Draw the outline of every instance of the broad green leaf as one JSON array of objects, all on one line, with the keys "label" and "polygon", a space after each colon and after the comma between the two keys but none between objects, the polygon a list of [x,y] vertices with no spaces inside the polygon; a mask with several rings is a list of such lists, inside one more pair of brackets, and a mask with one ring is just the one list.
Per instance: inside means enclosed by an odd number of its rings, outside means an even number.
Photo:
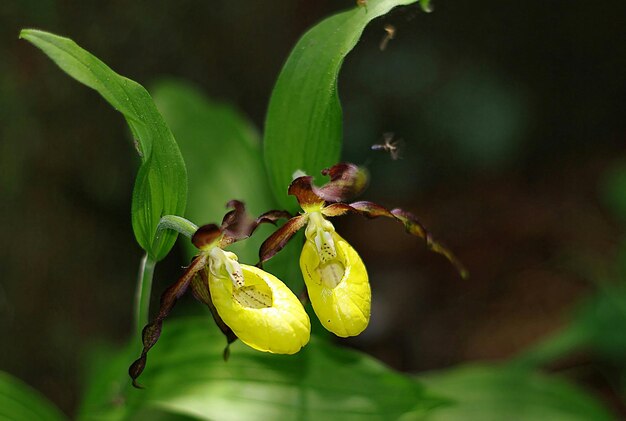
[{"label": "broad green leaf", "polygon": [[[162,336],[150,355],[146,370],[139,380],[146,388],[142,390],[129,390],[125,400],[126,419],[138,419],[136,415],[151,408],[156,408],[176,414],[208,420],[284,420],[301,419],[356,420],[417,419],[441,401],[427,397],[423,387],[412,379],[392,371],[366,355],[321,342],[315,338],[299,353],[291,356],[267,354],[255,351],[239,342],[233,344],[229,361],[225,363],[221,357],[225,341],[208,315],[202,318],[187,318],[165,323]],[[113,410],[110,396],[100,395],[101,408],[107,405]],[[110,369],[125,374],[125,367],[115,367]],[[91,409],[99,405],[92,400]]]},{"label": "broad green leaf", "polygon": [[548,376],[531,371],[501,368],[497,366],[465,366],[419,378],[430,391],[450,400],[451,404],[442,407],[426,416],[425,421],[529,421],[606,421],[615,419],[596,399],[578,388],[555,376]]},{"label": "broad green leaf", "polygon": [[138,171],[133,192],[132,207],[132,223],[135,236],[141,247],[155,260],[160,260],[168,253],[176,239],[176,233],[169,231],[155,239],[157,225],[162,216],[168,214],[183,215],[187,194],[187,185],[185,165],[174,138],[155,106],[148,92],[139,84],[116,73],[100,60],[83,49],[70,39],[37,30],[27,29],[21,31],[20,37],[30,42],[39,48],[47,55],[64,71],[73,78],[98,92],[110,105],[123,114],[130,128],[141,158],[141,165]]},{"label": "broad green leaf", "polygon": [[[259,136],[252,124],[232,107],[209,99],[191,85],[180,81],[171,79],[159,81],[151,90],[157,106],[175,135],[187,166],[189,185],[189,194],[186,217],[199,225],[207,223],[219,223],[226,212],[225,204],[233,198],[243,201],[252,215],[257,216],[272,209],[277,209],[277,205],[271,193],[263,163]],[[289,246],[267,264],[266,269],[276,275],[298,293],[303,284],[297,261],[303,240],[297,236]],[[261,225],[250,238],[228,248],[237,254],[241,262],[252,264],[258,263],[258,253],[261,243],[276,229],[270,225]],[[189,258],[198,251],[186,240],[185,245]]]},{"label": "broad green leaf", "polygon": [[44,398],[41,394],[7,373],[0,371],[0,420],[15,421],[54,421],[67,419],[56,407]]},{"label": "broad green leaf", "polygon": [[265,162],[272,190],[282,207],[292,210],[296,209],[296,200],[287,196],[287,188],[296,169],[318,177],[320,170],[339,162],[342,140],[342,111],[338,96],[337,81],[339,71],[345,57],[357,43],[366,25],[373,19],[385,14],[395,6],[412,4],[417,0],[369,0],[366,7],[356,6],[349,10],[327,18],[305,33],[293,49],[278,78],[272,94],[266,119],[264,143]]}]

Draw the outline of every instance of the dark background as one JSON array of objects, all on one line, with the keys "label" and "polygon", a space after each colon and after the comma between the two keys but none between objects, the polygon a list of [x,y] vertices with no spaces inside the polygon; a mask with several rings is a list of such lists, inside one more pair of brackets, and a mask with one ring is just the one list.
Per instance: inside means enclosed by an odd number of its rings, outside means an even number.
[{"label": "dark background", "polygon": [[[606,176],[626,160],[626,39],[624,29],[626,2],[530,1],[435,1],[435,13],[423,14],[416,5],[400,8],[372,23],[342,69],[339,84],[345,119],[344,159],[368,165],[373,176],[367,199],[413,210],[434,233],[455,251],[472,272],[469,281],[460,280],[450,265],[391,222],[348,219],[339,224],[343,236],[350,240],[368,265],[374,296],[372,323],[364,335],[349,342],[398,369],[414,372],[448,367],[465,361],[505,359],[567,325],[577,304],[613,266],[622,240],[622,222],[604,193]],[[108,1],[8,1],[0,2],[0,367],[30,383],[71,414],[80,396],[86,351],[104,341],[122,344],[132,331],[132,301],[141,249],[135,244],[130,223],[130,197],[137,161],[123,120],[94,92],[76,84],[32,46],[16,38],[22,27],[36,27],[70,37],[122,74],[149,87],[160,76],[174,76],[193,82],[212,98],[235,105],[261,129],[272,86],[292,46],[307,28],[330,14],[354,6],[352,1]],[[577,355],[548,368],[570,375],[614,408],[621,410],[612,366],[589,355]],[[368,148],[390,130],[407,142],[403,160],[395,161]],[[186,262],[177,248],[157,269],[155,291],[161,291]],[[384,53],[377,48],[388,22],[398,30]],[[188,312],[184,303],[174,313]]]}]

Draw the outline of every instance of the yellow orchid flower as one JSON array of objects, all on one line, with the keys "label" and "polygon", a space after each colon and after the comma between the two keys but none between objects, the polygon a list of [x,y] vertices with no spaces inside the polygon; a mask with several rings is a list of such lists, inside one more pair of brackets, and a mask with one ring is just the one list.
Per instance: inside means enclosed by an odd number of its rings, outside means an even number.
[{"label": "yellow orchid flower", "polygon": [[228,359],[230,343],[238,338],[247,345],[259,351],[281,354],[294,354],[307,344],[310,338],[310,321],[300,301],[282,281],[259,268],[239,263],[237,255],[222,249],[234,242],[249,237],[259,224],[267,222],[273,223],[278,219],[291,216],[285,212],[275,211],[269,212],[254,220],[247,217],[243,203],[231,200],[227,206],[235,208],[224,217],[220,227],[214,224],[205,225],[199,228],[192,237],[193,244],[199,249],[199,253],[180,278],[163,293],[159,312],[156,318],[143,329],[142,336],[144,347],[140,357],[129,367],[129,373],[136,387],[136,380],[145,367],[147,354],[159,338],[163,322],[177,301],[190,287],[194,296],[209,307],[215,321],[228,340],[223,357]]},{"label": "yellow orchid flower", "polygon": [[253,266],[238,263],[237,256],[218,247],[214,247],[209,253],[209,264],[205,269],[208,273],[208,284],[213,305],[222,320],[242,342],[257,350],[282,354],[295,354],[309,341],[310,331],[310,321],[301,303],[289,288],[273,275]]},{"label": "yellow orchid flower", "polygon": [[363,201],[350,203],[340,203],[346,198],[360,193],[367,186],[367,174],[354,164],[342,163],[322,171],[322,175],[330,175],[330,181],[322,187],[315,187],[311,176],[296,177],[289,188],[288,193],[295,196],[303,210],[301,214],[289,220],[262,244],[260,251],[260,263],[267,261],[283,248],[297,231],[306,226],[305,235],[306,239],[300,258],[300,265],[310,301],[315,312],[324,327],[338,336],[345,337],[358,335],[367,327],[370,318],[371,302],[371,292],[366,268],[358,254],[350,244],[335,232],[334,226],[327,218],[341,215],[351,212],[360,213],[370,218],[382,216],[392,218],[403,223],[409,233],[425,239],[428,248],[443,255],[455,265],[463,277],[467,275],[466,271],[450,251],[432,239],[430,235],[411,213],[398,209],[389,210],[372,202]]}]

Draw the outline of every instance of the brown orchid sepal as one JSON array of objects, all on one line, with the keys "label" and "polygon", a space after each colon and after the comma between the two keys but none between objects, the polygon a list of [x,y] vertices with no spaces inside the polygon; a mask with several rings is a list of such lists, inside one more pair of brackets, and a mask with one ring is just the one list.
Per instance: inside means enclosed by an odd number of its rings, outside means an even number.
[{"label": "brown orchid sepal", "polygon": [[270,259],[287,245],[287,244],[296,233],[308,223],[308,215],[302,214],[289,219],[284,225],[279,228],[263,242],[260,248],[259,255],[260,260],[257,266],[262,267],[263,263]]},{"label": "brown orchid sepal", "polygon": [[136,380],[145,368],[148,352],[157,342],[161,334],[163,321],[169,314],[179,298],[186,293],[194,276],[207,264],[207,258],[203,254],[195,257],[179,279],[173,284],[165,290],[161,297],[159,310],[157,316],[147,325],[142,329],[142,337],[143,349],[140,356],[129,368],[129,374],[132,380],[133,385],[137,388],[142,388]]},{"label": "brown orchid sepal", "polygon": [[403,224],[407,233],[424,239],[428,249],[443,256],[454,265],[460,276],[464,279],[469,278],[469,272],[455,255],[446,247],[442,244],[434,240],[431,234],[412,213],[402,209],[396,208],[389,210],[382,206],[372,202],[366,201],[359,201],[348,204],[340,204],[334,210],[332,204],[328,207],[327,213],[336,216],[344,214],[351,210],[372,219],[379,217],[385,217],[393,219]]}]

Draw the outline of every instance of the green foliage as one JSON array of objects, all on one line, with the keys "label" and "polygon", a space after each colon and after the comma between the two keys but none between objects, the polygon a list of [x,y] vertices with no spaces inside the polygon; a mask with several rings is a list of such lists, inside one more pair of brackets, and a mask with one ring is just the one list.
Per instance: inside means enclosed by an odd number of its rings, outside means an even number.
[{"label": "green foliage", "polygon": [[316,25],[301,37],[284,66],[273,90],[266,119],[264,143],[265,162],[273,192],[282,207],[292,211],[297,209],[296,200],[285,195],[295,170],[301,170],[308,174],[318,176],[321,169],[339,162],[342,139],[342,112],[337,89],[337,78],[343,60],[356,44],[367,24],[373,19],[386,13],[395,6],[412,4],[417,0],[369,0],[367,7],[357,7],[330,17]]},{"label": "green foliage", "polygon": [[7,373],[0,371],[0,420],[15,421],[54,421],[67,419],[61,412],[36,391]]},{"label": "green foliage", "polygon": [[186,318],[166,323],[158,344],[151,353],[149,363],[141,379],[145,390],[129,390],[123,413],[111,403],[120,400],[110,393],[120,392],[119,379],[125,377],[125,366],[119,366],[120,358],[106,357],[111,362],[107,370],[98,370],[98,378],[110,378],[108,383],[97,380],[88,389],[89,402],[82,412],[96,414],[103,419],[137,418],[138,411],[154,408],[173,413],[192,416],[198,419],[240,420],[261,419],[281,420],[286,419],[367,420],[397,419],[402,416],[414,420],[440,402],[426,396],[423,387],[412,379],[392,371],[364,354],[344,349],[313,339],[311,343],[296,355],[276,355],[257,352],[239,342],[233,343],[230,361],[224,362],[221,354],[226,341],[208,315],[202,318]]},{"label": "green foliage", "polygon": [[[259,353],[239,342],[233,344],[230,361],[224,362],[221,355],[226,341],[209,316],[167,321],[141,378],[146,390],[131,389],[126,367],[137,356],[134,346],[119,352],[104,349],[90,362],[90,379],[79,413],[79,419],[215,419],[224,420],[275,419],[375,420],[390,419],[443,421],[448,420],[609,420],[613,418],[592,398],[559,378],[550,378],[519,367],[533,367],[595,338],[601,349],[619,359],[623,345],[596,333],[599,326],[610,326],[616,333],[623,324],[624,308],[604,298],[585,307],[571,331],[505,368],[479,366],[465,367],[424,377],[429,394],[420,383],[390,370],[366,355],[331,345],[315,337],[300,353],[290,356]],[[221,221],[228,199],[242,199],[254,216],[277,206],[295,211],[295,201],[285,194],[296,169],[312,175],[339,161],[342,139],[342,114],[336,79],[344,59],[356,44],[367,24],[396,6],[411,4],[417,0],[369,0],[367,7],[356,7],[327,19],[312,28],[298,42],[282,70],[272,94],[267,115],[263,163],[258,134],[247,120],[230,107],[210,101],[189,85],[170,80],[157,84],[153,94],[163,118],[144,87],[119,75],[69,39],[36,30],[23,30],[20,36],[40,48],[70,76],[99,92],[112,106],[123,114],[137,143],[142,162],[135,182],[132,213],[133,228],[138,242],[154,261],[166,256],[177,235],[168,231],[155,238],[158,221],[165,214],[183,215],[187,198],[187,176],[181,150],[189,167],[189,206],[185,216],[199,224]],[[0,373],[0,414],[10,419],[63,419],[62,415],[22,384]],[[296,239],[266,267],[292,287],[302,285],[297,263],[298,243]],[[254,237],[233,247],[243,262],[255,263],[259,245],[272,229],[264,226]],[[431,11],[429,0],[420,1],[423,10]],[[180,152],[169,127],[182,145]],[[144,292],[141,297],[146,303],[150,296]],[[148,311],[140,312],[140,323]],[[431,397],[432,392],[446,400]]]},{"label": "green foliage", "polygon": [[421,378],[430,391],[453,401],[451,405],[440,408],[424,417],[426,421],[525,421],[529,420],[564,421],[598,421],[616,419],[604,409],[599,402],[579,389],[556,377],[550,377],[530,371],[486,366],[465,366]]},{"label": "green foliage", "polygon": [[187,194],[187,183],[185,166],[180,152],[172,134],[157,110],[148,92],[139,84],[116,73],[101,61],[79,46],[73,40],[38,30],[28,29],[20,32],[20,37],[30,42],[39,48],[70,76],[101,94],[103,98],[117,110],[123,114],[129,126],[141,157],[141,165],[138,171],[133,192],[132,209],[132,224],[137,241],[153,260],[159,260],[166,256],[176,240],[176,233],[171,231],[165,232],[155,240],[156,228],[161,217],[168,214],[182,215],[185,209]]}]

